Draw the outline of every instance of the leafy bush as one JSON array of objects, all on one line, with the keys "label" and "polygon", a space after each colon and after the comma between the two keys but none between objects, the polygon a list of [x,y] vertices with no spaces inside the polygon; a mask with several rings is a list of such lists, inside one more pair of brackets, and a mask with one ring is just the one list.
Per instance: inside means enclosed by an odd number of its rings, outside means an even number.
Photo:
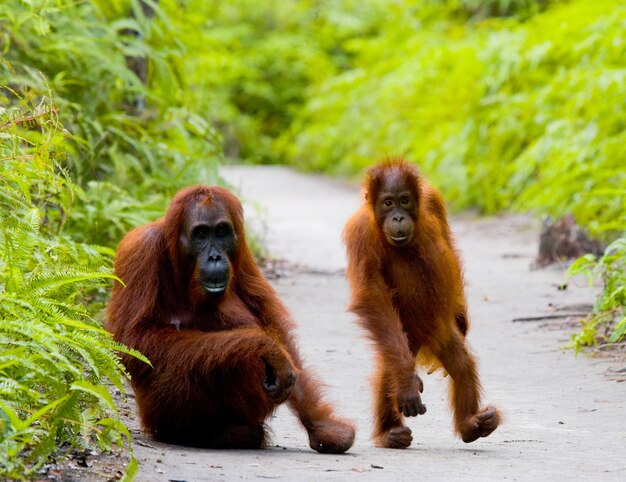
[{"label": "leafy bush", "polygon": [[84,299],[101,299],[111,280],[111,250],[75,242],[63,233],[77,189],[59,163],[64,159],[68,136],[56,119],[57,108],[46,99],[32,112],[3,107],[0,111],[0,274],[0,476],[10,478],[29,477],[60,447],[83,447],[95,444],[104,449],[131,439],[128,431],[119,420],[113,400],[104,384],[109,383],[122,390],[126,373],[115,352],[129,353],[145,361],[141,355],[114,342],[93,318],[93,314],[102,307],[99,303],[83,304]]},{"label": "leafy bush", "polygon": [[310,93],[306,104],[277,145],[288,160],[299,168],[345,175],[355,174],[384,153],[406,154],[439,186],[456,208],[475,206],[490,214],[503,209],[532,210],[557,216],[572,212],[577,221],[595,233],[609,230],[620,231],[626,226],[626,174],[622,166],[626,142],[622,112],[626,109],[625,44],[626,7],[614,0],[560,2],[527,20],[512,18],[467,22],[456,18],[438,2],[401,2],[389,7],[377,37],[353,40],[349,45],[354,55],[354,67],[317,85]]},{"label": "leafy bush", "polygon": [[595,304],[593,311],[586,319],[582,321],[583,329],[572,336],[572,345],[577,353],[582,347],[596,345],[599,339],[611,343],[621,341],[626,335],[626,238],[620,238],[608,246],[603,256],[596,260],[593,255],[587,255],[580,258],[568,269],[568,276],[585,275],[588,279],[589,285],[593,287],[594,281],[601,280],[603,288]]},{"label": "leafy bush", "polygon": [[[85,189],[79,193],[85,203],[99,201],[100,207],[87,207],[85,212],[69,218],[67,229],[89,242],[112,245],[130,228],[163,210],[173,192],[188,184],[217,181],[217,161],[220,155],[218,136],[206,119],[206,108],[187,96],[185,78],[178,69],[184,48],[171,28],[168,17],[158,7],[153,18],[144,16],[137,0],[75,2],[70,0],[8,0],[0,4],[0,48],[5,56],[0,65],[0,84],[5,85],[5,102],[9,105],[27,105],[33,111],[44,97],[53,95],[57,112],[66,129],[73,134],[65,146],[65,158],[60,161],[76,183]],[[144,80],[132,66],[138,62],[145,62],[147,74]],[[102,199],[116,199],[113,206],[102,205]]]},{"label": "leafy bush", "polygon": [[356,0],[322,1],[305,0],[293,2],[274,0],[259,2],[255,0],[238,0],[227,2],[207,2],[203,0],[187,0],[183,6],[175,0],[163,0],[160,4],[180,34],[181,41],[187,46],[187,55],[179,67],[192,87],[188,93],[207,108],[211,121],[223,133],[225,153],[231,157],[250,162],[277,162],[277,157],[273,144],[275,138],[288,128],[307,98],[309,87],[350,66],[351,54],[344,45],[352,39],[373,35],[388,3],[383,0],[360,1]]}]

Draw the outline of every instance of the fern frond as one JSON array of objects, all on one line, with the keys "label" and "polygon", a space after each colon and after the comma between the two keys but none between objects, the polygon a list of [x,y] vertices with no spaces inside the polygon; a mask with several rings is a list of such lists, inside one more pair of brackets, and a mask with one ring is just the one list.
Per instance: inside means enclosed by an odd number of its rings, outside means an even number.
[{"label": "fern frond", "polygon": [[29,292],[33,293],[28,295],[29,297],[36,295],[41,296],[48,295],[61,288],[69,285],[72,286],[90,280],[96,280],[109,279],[114,280],[118,278],[114,275],[109,273],[103,272],[84,271],[79,269],[75,269],[65,273],[45,273],[40,275],[24,284],[19,294],[25,295]]},{"label": "fern frond", "polygon": [[17,211],[23,212],[27,212],[32,209],[32,205],[25,195],[29,191],[22,192],[12,189],[4,187],[0,187],[0,202],[8,207]]}]

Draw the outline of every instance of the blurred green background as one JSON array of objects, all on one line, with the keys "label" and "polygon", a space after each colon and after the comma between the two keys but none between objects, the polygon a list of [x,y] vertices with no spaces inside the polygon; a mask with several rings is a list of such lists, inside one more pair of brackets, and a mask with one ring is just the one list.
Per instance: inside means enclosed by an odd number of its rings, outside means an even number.
[{"label": "blurred green background", "polygon": [[[113,249],[126,231],[161,215],[175,190],[194,183],[219,183],[218,166],[226,162],[287,164],[301,170],[353,178],[383,154],[406,155],[441,190],[453,209],[473,208],[484,214],[524,210],[557,218],[568,214],[605,243],[621,237],[626,227],[626,4],[616,0],[241,0],[227,1],[187,0],[5,0],[0,5],[0,386],[0,475],[13,476],[35,470],[59,447],[124,444],[127,433],[114,414],[115,406],[101,383],[121,384],[124,373],[115,356],[116,347],[94,321],[107,299]],[[574,272],[602,278],[606,287],[575,346],[597,343],[599,323],[612,327],[612,341],[620,340],[626,330],[626,242],[617,240],[600,260],[588,256],[575,264]]]}]

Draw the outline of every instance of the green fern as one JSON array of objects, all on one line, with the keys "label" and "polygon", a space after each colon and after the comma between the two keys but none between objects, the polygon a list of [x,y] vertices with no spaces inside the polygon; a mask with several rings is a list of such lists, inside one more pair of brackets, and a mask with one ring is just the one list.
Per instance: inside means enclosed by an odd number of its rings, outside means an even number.
[{"label": "green fern", "polygon": [[[148,362],[142,355],[115,342],[93,318],[99,304],[87,305],[83,301],[107,289],[113,276],[111,269],[111,250],[74,242],[59,232],[71,207],[75,186],[59,168],[55,158],[61,154],[58,137],[41,135],[31,142],[19,125],[12,125],[0,138],[0,181],[0,375],[0,478],[28,478],[62,444],[67,447],[99,446],[102,450],[130,441],[129,432],[119,420],[108,386],[124,390],[123,382],[127,374],[118,357],[119,352],[126,353]],[[60,126],[39,119],[41,132],[61,131]],[[7,125],[0,111],[0,125]],[[128,470],[136,472],[136,462]],[[50,103],[48,112],[56,110]]]},{"label": "green fern", "polygon": [[583,326],[582,330],[572,336],[571,346],[578,352],[585,346],[597,345],[598,340],[607,341],[613,343],[623,340],[626,335],[626,238],[619,238],[606,248],[603,256],[596,260],[593,255],[585,255],[572,264],[566,273],[568,277],[579,275],[586,276],[590,287],[600,279],[603,288],[595,304],[592,312],[581,322]]}]

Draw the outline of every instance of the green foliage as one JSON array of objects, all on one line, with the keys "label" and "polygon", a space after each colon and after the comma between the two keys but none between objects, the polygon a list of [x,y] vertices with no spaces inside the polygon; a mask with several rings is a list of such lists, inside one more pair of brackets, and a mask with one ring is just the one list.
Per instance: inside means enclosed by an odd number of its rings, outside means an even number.
[{"label": "green foliage", "polygon": [[593,311],[583,322],[583,330],[572,337],[572,345],[577,353],[582,347],[596,345],[599,337],[602,341],[615,342],[621,341],[626,335],[626,238],[620,238],[607,247],[603,256],[596,260],[593,255],[587,255],[580,258],[570,267],[567,273],[568,276],[585,275],[591,287],[597,279],[602,281],[602,291],[595,304]]},{"label": "green foliage", "polygon": [[114,403],[105,385],[111,384],[123,391],[123,379],[127,375],[115,352],[129,353],[147,362],[141,355],[114,342],[91,316],[101,307],[96,303],[86,306],[81,302],[107,288],[111,279],[111,249],[73,242],[63,231],[72,210],[75,193],[80,191],[67,176],[60,163],[68,137],[56,118],[57,108],[45,99],[33,112],[2,108],[0,112],[0,293],[0,476],[14,478],[29,477],[59,446],[82,447],[97,444],[102,450],[130,439],[128,431],[119,421]]},{"label": "green foliage", "polygon": [[[83,187],[80,196],[86,207],[85,212],[70,218],[68,229],[87,242],[114,245],[129,228],[154,218],[156,212],[162,212],[173,192],[186,185],[200,182],[215,183],[219,144],[218,136],[207,120],[205,107],[188,98],[185,93],[187,86],[179,68],[179,59],[185,52],[165,14],[159,8],[152,19],[142,13],[137,0],[116,2],[56,0],[8,0],[0,4],[0,45],[4,59],[0,64],[0,84],[5,85],[4,105],[25,107],[34,112],[43,97],[53,97],[58,116],[72,136],[67,142],[62,163],[77,184]],[[110,206],[104,204],[105,199],[116,201]]]},{"label": "green foliage", "polygon": [[533,210],[558,216],[570,212],[594,233],[626,227],[626,175],[622,167],[625,142],[623,112],[626,95],[624,37],[626,9],[619,1],[601,0],[594,2],[577,1],[556,4],[529,19],[508,18],[466,22],[455,17],[438,2],[402,2],[389,7],[377,37],[353,40],[349,45],[354,55],[354,68],[321,82],[312,90],[307,102],[277,146],[292,163],[304,169],[347,175],[358,173],[383,153],[404,154],[417,163],[457,208],[476,206],[489,214],[504,209]]},{"label": "green foliage", "polygon": [[345,49],[345,44],[351,39],[373,34],[388,2],[381,0],[363,2],[355,0],[327,1],[308,0],[296,1],[271,0],[263,2],[252,0],[237,0],[229,2],[208,2],[201,0],[188,0],[183,3],[173,0],[164,0],[160,4],[180,33],[181,40],[188,48],[188,60],[179,66],[193,88],[189,93],[200,103],[207,106],[211,120],[220,130],[224,139],[224,148],[227,155],[250,162],[276,162],[274,139],[287,129],[308,97],[308,89],[350,65],[351,53]]},{"label": "green foliage", "polygon": [[555,3],[548,0],[453,0],[446,2],[461,12],[471,15],[474,19],[482,19],[486,17],[497,16],[510,16],[515,15],[524,18],[537,13],[546,7],[550,3]]}]

